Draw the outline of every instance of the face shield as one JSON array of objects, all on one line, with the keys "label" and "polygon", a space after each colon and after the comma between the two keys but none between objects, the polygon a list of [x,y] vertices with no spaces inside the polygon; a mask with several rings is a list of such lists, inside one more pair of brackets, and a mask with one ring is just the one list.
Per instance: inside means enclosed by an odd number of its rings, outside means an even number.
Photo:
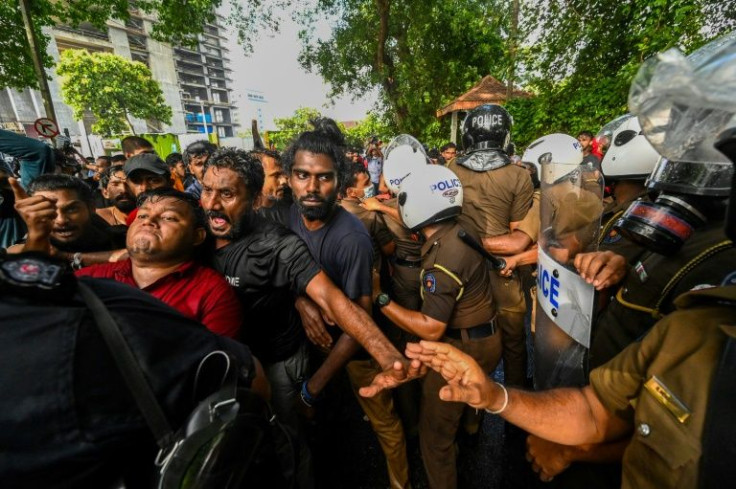
[{"label": "face shield", "polygon": [[630,207],[616,225],[626,237],[654,251],[664,254],[676,253],[697,228],[708,221],[722,217],[726,198],[730,195],[733,167],[728,158],[714,147],[715,140],[723,130],[736,125],[736,47],[736,31],[714,41],[686,57],[677,50],[669,50],[654,57],[643,64],[633,82],[629,97],[630,110],[638,117],[643,133],[657,152],[663,157],[655,167],[647,182],[649,188],[661,192],[654,203],[636,202]]}]

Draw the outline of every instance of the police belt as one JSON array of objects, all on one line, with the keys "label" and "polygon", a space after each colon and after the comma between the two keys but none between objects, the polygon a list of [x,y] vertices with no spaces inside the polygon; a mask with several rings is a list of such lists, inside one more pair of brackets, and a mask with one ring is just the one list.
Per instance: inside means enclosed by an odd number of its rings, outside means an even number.
[{"label": "police belt", "polygon": [[462,331],[466,331],[468,339],[482,339],[493,335],[496,333],[495,318],[485,323],[469,328],[447,328],[445,331],[445,336],[458,340],[462,339]]},{"label": "police belt", "polygon": [[393,261],[395,265],[401,266],[409,268],[421,268],[421,260],[409,260],[396,257],[395,257]]}]

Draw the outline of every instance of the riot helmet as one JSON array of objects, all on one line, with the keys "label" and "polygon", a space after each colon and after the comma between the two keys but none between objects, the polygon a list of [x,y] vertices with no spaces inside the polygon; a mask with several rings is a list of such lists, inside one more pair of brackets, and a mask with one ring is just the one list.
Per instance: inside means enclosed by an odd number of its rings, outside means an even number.
[{"label": "riot helmet", "polygon": [[583,159],[583,155],[581,146],[577,139],[569,135],[556,133],[541,137],[530,144],[522,157],[522,161],[534,164],[537,169],[541,181],[548,184],[553,184],[562,180],[573,172],[580,169]]},{"label": "riot helmet", "polygon": [[642,133],[637,117],[628,114],[622,118],[615,119],[620,123],[616,129],[612,131],[610,146],[601,163],[601,168],[606,181],[625,180],[644,180],[651,174],[660,157]]},{"label": "riot helmet", "polygon": [[405,225],[412,231],[417,231],[426,226],[448,220],[460,215],[462,211],[463,195],[462,184],[453,171],[443,166],[435,165],[427,165],[422,171],[414,172],[405,178],[401,185],[398,199],[400,215]]},{"label": "riot helmet", "polygon": [[399,193],[399,188],[403,180],[416,169],[423,167],[429,164],[428,158],[421,143],[410,135],[402,134],[393,139],[387,146],[384,152],[383,174],[385,183],[391,193],[395,195]]},{"label": "riot helmet", "polygon": [[628,238],[658,253],[667,254],[675,253],[697,228],[703,225],[710,219],[719,219],[723,217],[730,192],[733,173],[732,163],[714,147],[715,138],[725,129],[732,126],[736,105],[733,95],[736,91],[736,32],[732,32],[686,57],[675,49],[661,53],[643,64],[633,82],[629,97],[630,109],[637,115],[644,134],[657,152],[662,155],[647,181],[647,188],[661,192],[654,203],[639,201],[632,204],[615,226]]},{"label": "riot helmet", "polygon": [[458,164],[476,171],[484,171],[496,169],[509,164],[510,160],[507,151],[511,146],[511,134],[512,118],[505,108],[492,104],[485,104],[471,110],[464,119],[462,125],[462,139],[465,155],[457,159]]}]

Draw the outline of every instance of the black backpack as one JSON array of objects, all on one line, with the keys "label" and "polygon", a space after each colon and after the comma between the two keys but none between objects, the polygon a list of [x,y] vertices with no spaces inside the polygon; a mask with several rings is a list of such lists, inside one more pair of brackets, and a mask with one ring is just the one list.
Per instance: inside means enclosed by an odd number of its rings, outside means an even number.
[{"label": "black backpack", "polygon": [[293,488],[297,453],[293,440],[273,414],[267,402],[248,388],[238,384],[242,367],[235,358],[225,351],[213,351],[199,363],[194,384],[194,399],[196,406],[180,429],[173,432],[139,364],[115,322],[104,305],[91,289],[80,282],[77,287],[93,314],[103,337],[123,377],[160,448],[155,463],[157,467],[156,486],[160,489],[192,489]]}]

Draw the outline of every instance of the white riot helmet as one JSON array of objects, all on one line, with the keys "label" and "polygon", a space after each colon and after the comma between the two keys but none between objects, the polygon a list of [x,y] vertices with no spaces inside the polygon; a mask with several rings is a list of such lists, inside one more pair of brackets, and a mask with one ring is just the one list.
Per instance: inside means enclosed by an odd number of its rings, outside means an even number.
[{"label": "white riot helmet", "polygon": [[583,157],[582,148],[576,138],[565,134],[551,134],[537,139],[528,146],[522,158],[523,162],[530,162],[537,166],[541,182],[552,184],[574,171],[582,164]]},{"label": "white riot helmet", "polygon": [[400,214],[405,225],[412,231],[417,231],[423,227],[450,219],[462,213],[463,191],[460,181],[452,171],[444,166],[434,165],[427,165],[421,171],[413,173],[405,178],[401,185],[398,199]]},{"label": "white riot helmet", "polygon": [[606,181],[613,180],[639,179],[644,180],[650,175],[660,157],[643,134],[637,117],[630,115],[612,132],[610,146],[601,163],[601,168]]},{"label": "white riot helmet", "polygon": [[426,154],[421,144],[412,137],[407,135],[399,135],[387,146],[383,168],[383,172],[384,180],[391,193],[398,194],[400,185],[403,180],[416,169],[426,167],[429,162]]}]

